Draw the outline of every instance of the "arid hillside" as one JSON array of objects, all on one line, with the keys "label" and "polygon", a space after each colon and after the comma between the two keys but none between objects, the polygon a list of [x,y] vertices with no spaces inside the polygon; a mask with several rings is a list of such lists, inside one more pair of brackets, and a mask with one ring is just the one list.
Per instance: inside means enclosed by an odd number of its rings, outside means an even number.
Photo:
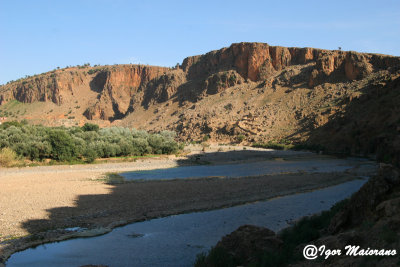
[{"label": "arid hillside", "polygon": [[138,65],[88,66],[60,69],[13,82],[0,87],[0,114],[9,120],[26,119],[32,122],[50,125],[80,125],[90,120],[103,126],[120,125],[155,131],[166,129],[175,130],[182,140],[201,140],[206,137],[219,142],[237,141],[239,136],[247,142],[272,140],[297,142],[302,141],[320,145],[331,150],[361,154],[371,154],[383,150],[381,157],[390,162],[399,158],[392,146],[400,147],[400,105],[400,79],[400,57],[335,50],[335,51],[310,48],[289,48],[269,45],[264,43],[237,43],[225,48],[202,55],[185,58],[181,65],[171,68]]}]

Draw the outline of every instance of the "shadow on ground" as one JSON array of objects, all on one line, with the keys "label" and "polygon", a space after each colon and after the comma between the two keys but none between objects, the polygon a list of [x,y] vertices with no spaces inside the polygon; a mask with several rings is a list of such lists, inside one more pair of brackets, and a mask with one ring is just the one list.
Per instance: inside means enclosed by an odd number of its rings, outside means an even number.
[{"label": "shadow on ground", "polygon": [[[129,182],[110,185],[110,194],[81,195],[76,199],[74,207],[59,207],[47,209],[48,219],[29,220],[22,223],[22,227],[28,231],[30,236],[17,240],[11,240],[0,250],[0,259],[4,262],[10,253],[35,245],[52,240],[66,234],[65,228],[78,227],[92,229],[104,227],[113,227],[139,221],[181,213],[221,208],[270,198],[291,193],[319,188],[323,184],[333,184],[343,182],[351,178],[347,175],[331,174],[326,176],[318,174],[298,174],[272,175],[265,180],[265,176],[258,176],[234,179],[209,178],[149,181],[141,182]],[[245,151],[234,151],[207,153],[201,157],[209,161],[222,162],[228,159],[232,162],[245,159],[261,160],[270,159],[286,154],[291,155],[284,151]],[[196,160],[197,156],[193,155],[186,160],[179,161],[179,165],[187,165]]]}]

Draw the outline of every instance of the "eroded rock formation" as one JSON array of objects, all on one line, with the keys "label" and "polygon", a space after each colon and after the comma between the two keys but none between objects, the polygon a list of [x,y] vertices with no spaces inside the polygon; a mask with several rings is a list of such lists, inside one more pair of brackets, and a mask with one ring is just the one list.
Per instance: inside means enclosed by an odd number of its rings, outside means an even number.
[{"label": "eroded rock formation", "polygon": [[[172,68],[137,65],[124,65],[65,68],[20,80],[0,87],[0,113],[3,108],[8,109],[7,103],[14,100],[24,103],[46,102],[51,104],[36,112],[29,110],[17,113],[16,107],[12,118],[31,120],[35,123],[58,125],[68,125],[81,124],[88,120],[115,125],[131,126],[152,131],[175,130],[182,140],[202,140],[205,135],[216,141],[236,141],[238,135],[244,135],[246,141],[289,140],[293,142],[310,138],[314,143],[329,135],[341,140],[335,147],[360,153],[374,153],[381,142],[376,131],[361,132],[363,146],[349,148],[348,141],[359,135],[356,131],[359,123],[367,128],[397,128],[392,124],[400,118],[395,114],[387,118],[374,103],[385,101],[391,105],[382,104],[387,113],[387,105],[394,109],[396,101],[400,101],[397,91],[400,72],[400,57],[333,50],[271,46],[265,43],[236,43],[229,47],[184,59],[182,64]],[[362,109],[371,106],[375,111],[369,115],[375,119],[372,126],[362,118]],[[337,120],[341,120],[340,129],[335,129]],[[367,142],[372,143],[370,150]],[[354,129],[353,133],[345,129]],[[346,112],[354,107],[354,111]]]}]

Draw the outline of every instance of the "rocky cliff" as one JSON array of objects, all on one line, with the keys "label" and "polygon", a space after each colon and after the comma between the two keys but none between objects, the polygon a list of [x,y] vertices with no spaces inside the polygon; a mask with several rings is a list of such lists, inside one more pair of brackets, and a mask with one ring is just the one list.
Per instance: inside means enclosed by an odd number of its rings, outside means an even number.
[{"label": "rocky cliff", "polygon": [[74,99],[79,99],[82,94],[82,89],[86,90],[90,90],[97,93],[97,101],[92,105],[88,107],[84,114],[89,119],[97,119],[110,120],[115,118],[124,116],[128,110],[131,98],[136,95],[141,87],[145,87],[149,81],[167,72],[169,68],[138,65],[114,65],[116,66],[86,67],[77,67],[58,70],[16,81],[1,87],[0,92],[0,105],[3,105],[12,100],[16,100],[25,103],[31,103],[39,101],[45,102],[50,101],[60,106],[69,100]]},{"label": "rocky cliff", "polygon": [[88,119],[97,119],[110,120],[124,117],[128,111],[132,101],[139,94],[139,90],[144,90],[149,82],[154,79],[159,77],[167,72],[169,68],[158,67],[136,66],[138,65],[127,66],[125,65],[101,70],[93,77],[89,84],[90,84],[91,89],[99,93],[97,102],[86,110],[84,114]]},{"label": "rocky cliff", "polygon": [[[10,119],[27,119],[35,123],[72,125],[81,124],[88,120],[104,125],[124,125],[154,131],[166,129],[176,130],[182,140],[201,140],[206,137],[219,142],[234,141],[242,134],[247,142],[272,140],[296,142],[308,140],[326,146],[323,136],[337,136],[337,140],[341,140],[340,150],[358,153],[375,153],[382,132],[367,130],[385,128],[395,140],[400,113],[395,111],[400,97],[398,93],[400,70],[400,57],[344,51],[307,48],[292,48],[273,46],[263,43],[238,43],[203,55],[187,57],[181,65],[173,68],[137,65],[90,66],[60,69],[0,86],[0,115],[6,113]],[[361,134],[356,133],[360,122],[363,128]],[[355,141],[358,135],[362,137],[359,146]],[[365,114],[374,120],[369,124]]]},{"label": "rocky cliff", "polygon": [[291,48],[275,46],[271,46],[263,43],[238,43],[226,48],[208,53],[206,55],[189,57],[184,60],[182,66],[183,70],[188,73],[189,79],[198,79],[222,71],[234,69],[244,78],[255,82],[267,79],[274,73],[293,65],[302,65],[312,62],[316,64],[312,69],[311,74],[308,78],[310,87],[320,83],[326,82],[327,78],[334,76],[335,80],[341,79],[350,81],[364,78],[373,72],[395,66],[399,64],[399,58],[372,54],[363,54],[354,52],[334,51],[310,48]]},{"label": "rocky cliff", "polygon": [[[308,77],[304,77],[310,87],[332,80],[333,82],[344,81],[351,81],[364,78],[374,72],[399,66],[400,58],[374,54],[365,54],[353,52],[334,51],[310,48],[291,48],[275,46],[270,46],[265,43],[238,43],[226,48],[210,52],[205,55],[186,57],[180,67],[186,79],[180,79],[174,87],[178,87],[190,81],[202,80],[204,89],[218,73],[233,72],[238,74],[234,79],[231,75],[223,82],[226,87],[233,87],[236,83],[232,81],[238,77],[255,82],[264,81],[274,77],[276,73],[291,66],[313,63]],[[138,93],[139,88],[146,91],[146,86],[150,81],[172,72],[172,68],[138,65],[115,65],[113,66],[87,67],[73,67],[49,72],[24,79],[1,86],[0,106],[13,99],[26,103],[31,103],[37,101],[51,101],[60,105],[63,101],[63,95],[75,95],[77,88],[83,85],[89,86],[91,90],[98,92],[102,101],[111,100],[110,106],[114,105],[121,106],[117,111],[124,114],[127,110],[126,98],[131,98]],[[163,80],[159,82],[163,88],[158,95],[166,95],[159,100],[167,101],[172,95],[165,86],[173,80],[174,76],[163,76]],[[223,77],[219,77],[219,82],[223,81]]]}]

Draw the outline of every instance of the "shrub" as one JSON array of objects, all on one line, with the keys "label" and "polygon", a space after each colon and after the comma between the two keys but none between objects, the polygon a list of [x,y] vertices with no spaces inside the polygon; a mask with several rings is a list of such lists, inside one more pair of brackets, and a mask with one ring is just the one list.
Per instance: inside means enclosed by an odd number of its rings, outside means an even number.
[{"label": "shrub", "polygon": [[171,141],[174,140],[175,136],[176,138],[176,133],[172,131],[168,131],[167,130],[160,132],[160,134],[164,139],[171,140]]},{"label": "shrub", "polygon": [[243,142],[245,138],[245,136],[241,134],[237,136],[237,139],[239,143]]},{"label": "shrub", "polygon": [[120,154],[125,156],[130,155],[134,152],[133,147],[131,143],[125,140],[120,140],[117,144],[119,147]]},{"label": "shrub", "polygon": [[84,154],[85,160],[86,162],[90,163],[94,162],[97,157],[98,157],[97,152],[92,148],[88,148],[90,149],[86,149]]},{"label": "shrub", "polygon": [[210,136],[209,135],[205,135],[202,140],[205,142],[207,142],[210,138]]},{"label": "shrub", "polygon": [[233,105],[230,103],[224,106],[224,108],[225,110],[230,111],[233,109]]},{"label": "shrub", "polygon": [[159,154],[172,153],[176,153],[180,148],[179,144],[174,140],[176,133],[169,131],[164,131],[158,134],[150,134],[146,132],[122,127],[115,127],[99,129],[98,125],[88,123],[81,127],[72,127],[68,128],[62,127],[53,128],[41,126],[29,125],[23,123],[13,122],[0,125],[0,148],[4,147],[8,147],[14,151],[17,155],[28,158],[32,160],[41,160],[45,158],[50,158],[59,161],[83,160],[88,162],[92,162],[98,157],[108,157],[138,155],[143,155],[151,153]]},{"label": "shrub", "polygon": [[164,141],[161,147],[162,153],[163,154],[172,154],[178,152],[179,148],[178,143],[174,141],[168,140],[170,141]]},{"label": "shrub", "polygon": [[236,75],[233,73],[232,73],[229,78],[229,80],[231,83],[235,83],[237,79]]},{"label": "shrub", "polygon": [[100,69],[90,69],[87,73],[90,75],[95,73]]},{"label": "shrub", "polygon": [[54,130],[49,133],[49,141],[51,145],[52,149],[52,155],[56,160],[63,161],[68,161],[73,159],[76,158],[76,149],[72,139],[70,135],[66,132],[62,130]]},{"label": "shrub", "polygon": [[252,147],[265,148],[273,149],[278,150],[286,150],[291,149],[295,146],[294,145],[285,143],[270,141],[266,143],[254,143],[252,146]]},{"label": "shrub", "polygon": [[6,129],[13,126],[16,127],[21,127],[22,125],[20,122],[16,121],[8,121],[3,123],[2,123],[0,127],[3,129]]},{"label": "shrub", "polygon": [[52,150],[51,146],[48,142],[44,141],[45,142],[37,141],[31,141],[27,143],[26,142],[25,146],[22,146],[22,151],[18,154],[20,154],[32,160],[41,160],[45,158],[50,156]]},{"label": "shrub", "polygon": [[151,148],[149,145],[148,141],[144,138],[133,138],[132,142],[133,146],[133,155],[140,155],[140,156],[151,152]]},{"label": "shrub", "polygon": [[154,154],[162,154],[162,147],[164,139],[163,138],[160,134],[154,134],[156,135],[152,135],[148,138],[148,142],[152,149]]},{"label": "shrub", "polygon": [[6,148],[2,148],[0,151],[0,166],[5,167],[9,167],[13,165],[15,163],[17,155],[13,150],[7,147]]},{"label": "shrub", "polygon": [[95,124],[87,123],[85,123],[83,127],[82,125],[82,130],[85,131],[96,131],[96,133],[99,129],[99,126]]},{"label": "shrub", "polygon": [[196,258],[195,267],[220,266],[218,267],[241,266],[240,262],[236,261],[235,260],[226,250],[220,247],[216,247],[211,250],[208,255],[203,254],[198,254]]}]

